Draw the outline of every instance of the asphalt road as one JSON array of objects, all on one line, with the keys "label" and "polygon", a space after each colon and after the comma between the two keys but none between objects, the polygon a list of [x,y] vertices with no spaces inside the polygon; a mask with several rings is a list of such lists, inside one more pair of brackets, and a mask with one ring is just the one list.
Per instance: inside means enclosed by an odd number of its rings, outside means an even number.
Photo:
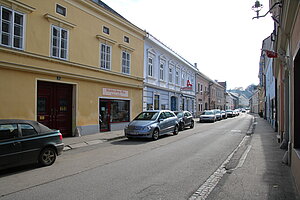
[{"label": "asphalt road", "polygon": [[242,114],[237,117],[213,123],[195,123],[194,129],[187,129],[174,136],[165,136],[156,141],[142,140],[135,140],[131,141],[126,139],[108,142],[64,152],[57,160],[55,164],[49,167],[38,168],[33,165],[5,171],[0,173],[0,199],[27,199],[32,200],[39,199],[101,199],[105,200],[112,199],[149,200],[168,199],[172,200],[181,199],[188,199],[224,161],[240,143],[244,137],[251,123],[252,115]]}]

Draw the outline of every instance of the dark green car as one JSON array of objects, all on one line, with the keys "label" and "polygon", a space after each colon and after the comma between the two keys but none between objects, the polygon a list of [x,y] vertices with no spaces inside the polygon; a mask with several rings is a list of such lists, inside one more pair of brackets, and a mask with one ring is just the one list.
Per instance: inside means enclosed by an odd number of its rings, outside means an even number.
[{"label": "dark green car", "polygon": [[47,166],[52,165],[55,161],[57,156],[61,154],[63,150],[64,146],[62,139],[62,135],[59,130],[52,130],[38,122],[34,121],[26,120],[1,119],[0,122],[0,169],[4,169],[10,167],[29,164],[34,163],[38,163],[43,166]]}]

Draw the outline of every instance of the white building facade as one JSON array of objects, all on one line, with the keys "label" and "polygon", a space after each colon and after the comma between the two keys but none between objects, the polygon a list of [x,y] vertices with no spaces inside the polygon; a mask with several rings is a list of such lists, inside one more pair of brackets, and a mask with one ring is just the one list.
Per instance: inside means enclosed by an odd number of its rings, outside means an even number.
[{"label": "white building facade", "polygon": [[194,114],[196,110],[195,92],[196,88],[196,78],[197,68],[169,48],[157,39],[148,33],[145,38],[144,53],[144,79],[143,102],[143,110],[151,110],[168,109],[173,111],[180,110],[187,110]]}]

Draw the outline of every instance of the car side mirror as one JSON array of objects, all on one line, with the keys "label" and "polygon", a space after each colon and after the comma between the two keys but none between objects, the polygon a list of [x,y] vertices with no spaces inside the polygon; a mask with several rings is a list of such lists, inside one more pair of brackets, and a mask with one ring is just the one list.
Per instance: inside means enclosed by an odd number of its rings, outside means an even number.
[{"label": "car side mirror", "polygon": [[157,122],[161,122],[165,120],[161,118],[157,120],[159,121]]}]

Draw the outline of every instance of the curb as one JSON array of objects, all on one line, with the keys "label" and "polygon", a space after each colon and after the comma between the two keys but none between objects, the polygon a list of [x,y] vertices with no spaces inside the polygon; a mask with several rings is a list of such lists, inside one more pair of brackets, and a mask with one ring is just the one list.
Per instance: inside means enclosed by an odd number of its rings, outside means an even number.
[{"label": "curb", "polygon": [[115,137],[103,139],[97,139],[86,141],[70,144],[64,146],[63,151],[68,151],[70,150],[79,148],[89,146],[98,144],[102,143],[116,140],[121,139],[127,138],[124,136],[117,136]]}]

